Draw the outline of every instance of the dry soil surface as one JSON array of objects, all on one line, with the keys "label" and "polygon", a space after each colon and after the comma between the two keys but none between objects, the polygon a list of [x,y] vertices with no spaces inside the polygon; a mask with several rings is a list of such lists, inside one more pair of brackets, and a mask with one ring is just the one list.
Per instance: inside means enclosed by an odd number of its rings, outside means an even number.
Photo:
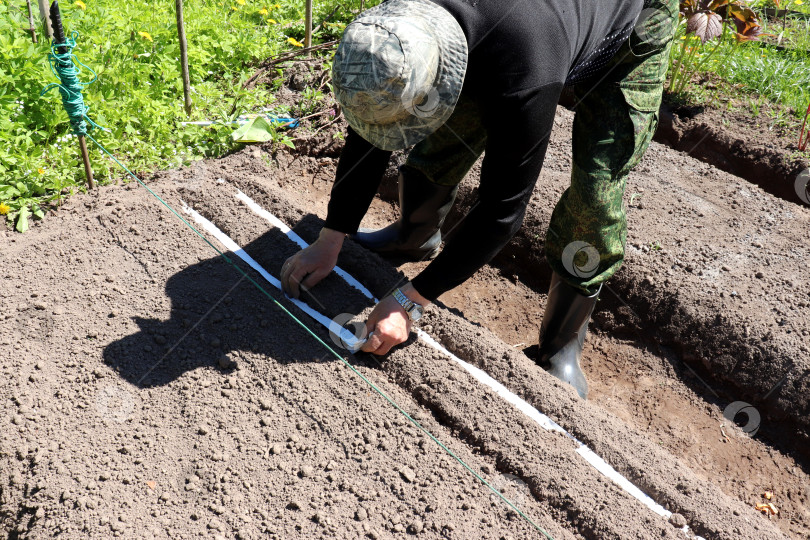
[{"label": "dry soil surface", "polygon": [[[129,184],[70,199],[58,213],[25,236],[3,233],[0,344],[5,351],[0,398],[8,413],[0,421],[0,527],[11,537],[175,537],[218,536],[226,538],[399,536],[466,538],[537,537],[538,533],[438,445],[374,391],[138,185]],[[807,429],[807,252],[809,212],[656,144],[628,188],[631,228],[628,262],[601,304],[586,353],[586,367],[594,382],[594,399],[585,402],[534,365],[531,356],[549,274],[542,261],[542,226],[565,183],[570,113],[560,110],[553,144],[523,232],[499,259],[430,310],[422,328],[463,359],[479,367],[556,421],[676,516],[668,523],[587,464],[570,438],[539,427],[436,350],[415,339],[383,359],[340,353],[483,478],[502,489],[526,514],[557,538],[683,538],[679,525],[707,538],[807,538],[809,527],[807,466],[800,456]],[[312,241],[320,228],[340,142],[319,134],[290,153],[257,148],[156,176],[149,186],[178,209],[184,200],[226,232],[274,276],[295,245],[233,197],[239,188]],[[381,297],[420,265],[399,269],[348,241],[339,263]],[[308,303],[328,316],[368,311],[370,302],[334,274],[313,290]],[[728,420],[720,431],[729,393],[753,403],[757,392],[774,388],[758,402],[763,426],[754,438]],[[268,286],[268,292],[329,344],[328,333]],[[772,491],[781,515],[770,518],[752,508],[764,490]],[[390,202],[376,200],[367,223],[382,223],[396,216]],[[474,183],[467,183],[458,201],[459,216],[474,197]],[[382,198],[391,198],[390,174]],[[796,435],[781,439],[779,429]]]}]

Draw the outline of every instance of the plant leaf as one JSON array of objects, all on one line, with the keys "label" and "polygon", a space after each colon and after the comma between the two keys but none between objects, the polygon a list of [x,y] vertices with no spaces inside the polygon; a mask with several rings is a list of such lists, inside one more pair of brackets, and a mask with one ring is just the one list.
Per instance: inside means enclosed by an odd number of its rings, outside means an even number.
[{"label": "plant leaf", "polygon": [[737,20],[747,22],[758,21],[757,17],[753,10],[745,6],[736,4],[730,4],[728,7],[728,14],[735,19],[735,23]]},{"label": "plant leaf", "polygon": [[16,230],[21,233],[25,233],[29,228],[28,217],[30,216],[30,212],[27,206],[22,206],[18,214],[16,226]]},{"label": "plant leaf", "polygon": [[275,128],[260,116],[252,119],[231,134],[231,136],[234,142],[252,143],[257,142],[266,142],[272,140]]},{"label": "plant leaf", "polygon": [[718,14],[711,12],[700,12],[695,14],[688,19],[686,33],[693,33],[701,39],[702,43],[709,41],[718,37],[722,34],[722,19]]},{"label": "plant leaf", "polygon": [[728,5],[732,0],[712,0],[708,5],[708,9],[715,12],[721,7]]}]

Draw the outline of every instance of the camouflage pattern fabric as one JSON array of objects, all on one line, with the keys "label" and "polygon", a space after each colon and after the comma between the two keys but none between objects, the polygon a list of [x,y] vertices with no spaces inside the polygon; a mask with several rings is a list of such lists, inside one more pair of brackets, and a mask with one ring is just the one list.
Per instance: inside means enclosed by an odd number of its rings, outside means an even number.
[{"label": "camouflage pattern fabric", "polygon": [[346,27],[333,61],[332,75],[336,98],[352,128],[370,143],[383,150],[399,150],[418,143],[444,123],[452,113],[462,89],[467,65],[467,41],[459,23],[447,10],[428,0],[389,0],[364,12]]},{"label": "camouflage pattern fabric", "polygon": [[487,135],[482,123],[479,109],[476,101],[462,94],[457,102],[454,112],[444,124],[413,148],[409,154],[403,169],[414,169],[422,174],[433,183],[448,186],[454,186],[460,183],[485,149]]},{"label": "camouflage pattern fabric", "polygon": [[[554,271],[568,283],[590,294],[617,271],[623,262],[627,228],[623,199],[627,176],[638,163],[647,149],[658,126],[658,117],[669,60],[669,53],[678,20],[678,0],[647,0],[634,30],[605,68],[589,80],[573,87],[576,98],[574,126],[572,135],[573,157],[571,185],[564,193],[553,211],[546,237],[546,257]],[[486,136],[476,104],[462,95],[454,112],[443,126],[413,148],[404,166],[415,169],[433,182],[444,185],[456,185],[461,181],[483,151],[486,143]]]},{"label": "camouflage pattern fabric", "polygon": [[597,84],[581,84],[574,87],[576,103],[572,142],[573,157],[571,186],[565,191],[552,214],[545,242],[546,257],[553,270],[569,284],[589,293],[594,293],[602,283],[615,274],[623,262],[627,228],[623,197],[628,174],[639,162],[647,149],[658,126],[658,117],[669,60],[669,53],[678,20],[678,2],[674,0],[658,0],[647,3],[632,34],[607,66]]}]

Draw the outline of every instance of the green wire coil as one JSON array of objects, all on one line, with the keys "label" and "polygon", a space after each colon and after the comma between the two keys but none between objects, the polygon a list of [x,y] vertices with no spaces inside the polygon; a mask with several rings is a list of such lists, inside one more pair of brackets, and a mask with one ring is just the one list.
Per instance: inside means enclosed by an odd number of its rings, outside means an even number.
[{"label": "green wire coil", "polygon": [[[90,119],[87,115],[89,108],[84,102],[82,90],[97,80],[98,76],[95,71],[80,61],[73,53],[79,35],[78,31],[74,31],[65,43],[60,44],[52,43],[48,57],[49,65],[53,74],[59,79],[61,83],[52,83],[46,86],[39,95],[42,96],[53,89],[58,88],[71,125],[72,133],[78,136],[85,136],[89,130],[96,128],[104,129]],[[93,74],[93,79],[87,82],[80,82],[79,75],[84,67]],[[58,52],[60,48],[67,49],[64,53]]]}]

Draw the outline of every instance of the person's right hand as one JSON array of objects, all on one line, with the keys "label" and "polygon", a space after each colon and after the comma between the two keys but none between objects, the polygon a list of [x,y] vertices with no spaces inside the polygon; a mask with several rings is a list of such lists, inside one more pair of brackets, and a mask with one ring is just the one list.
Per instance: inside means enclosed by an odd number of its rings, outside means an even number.
[{"label": "person's right hand", "polygon": [[286,260],[282,267],[280,278],[284,292],[294,298],[298,298],[300,294],[300,288],[307,289],[314,286],[329,274],[336,264],[345,234],[331,229],[323,228],[318,239],[312,244]]}]

